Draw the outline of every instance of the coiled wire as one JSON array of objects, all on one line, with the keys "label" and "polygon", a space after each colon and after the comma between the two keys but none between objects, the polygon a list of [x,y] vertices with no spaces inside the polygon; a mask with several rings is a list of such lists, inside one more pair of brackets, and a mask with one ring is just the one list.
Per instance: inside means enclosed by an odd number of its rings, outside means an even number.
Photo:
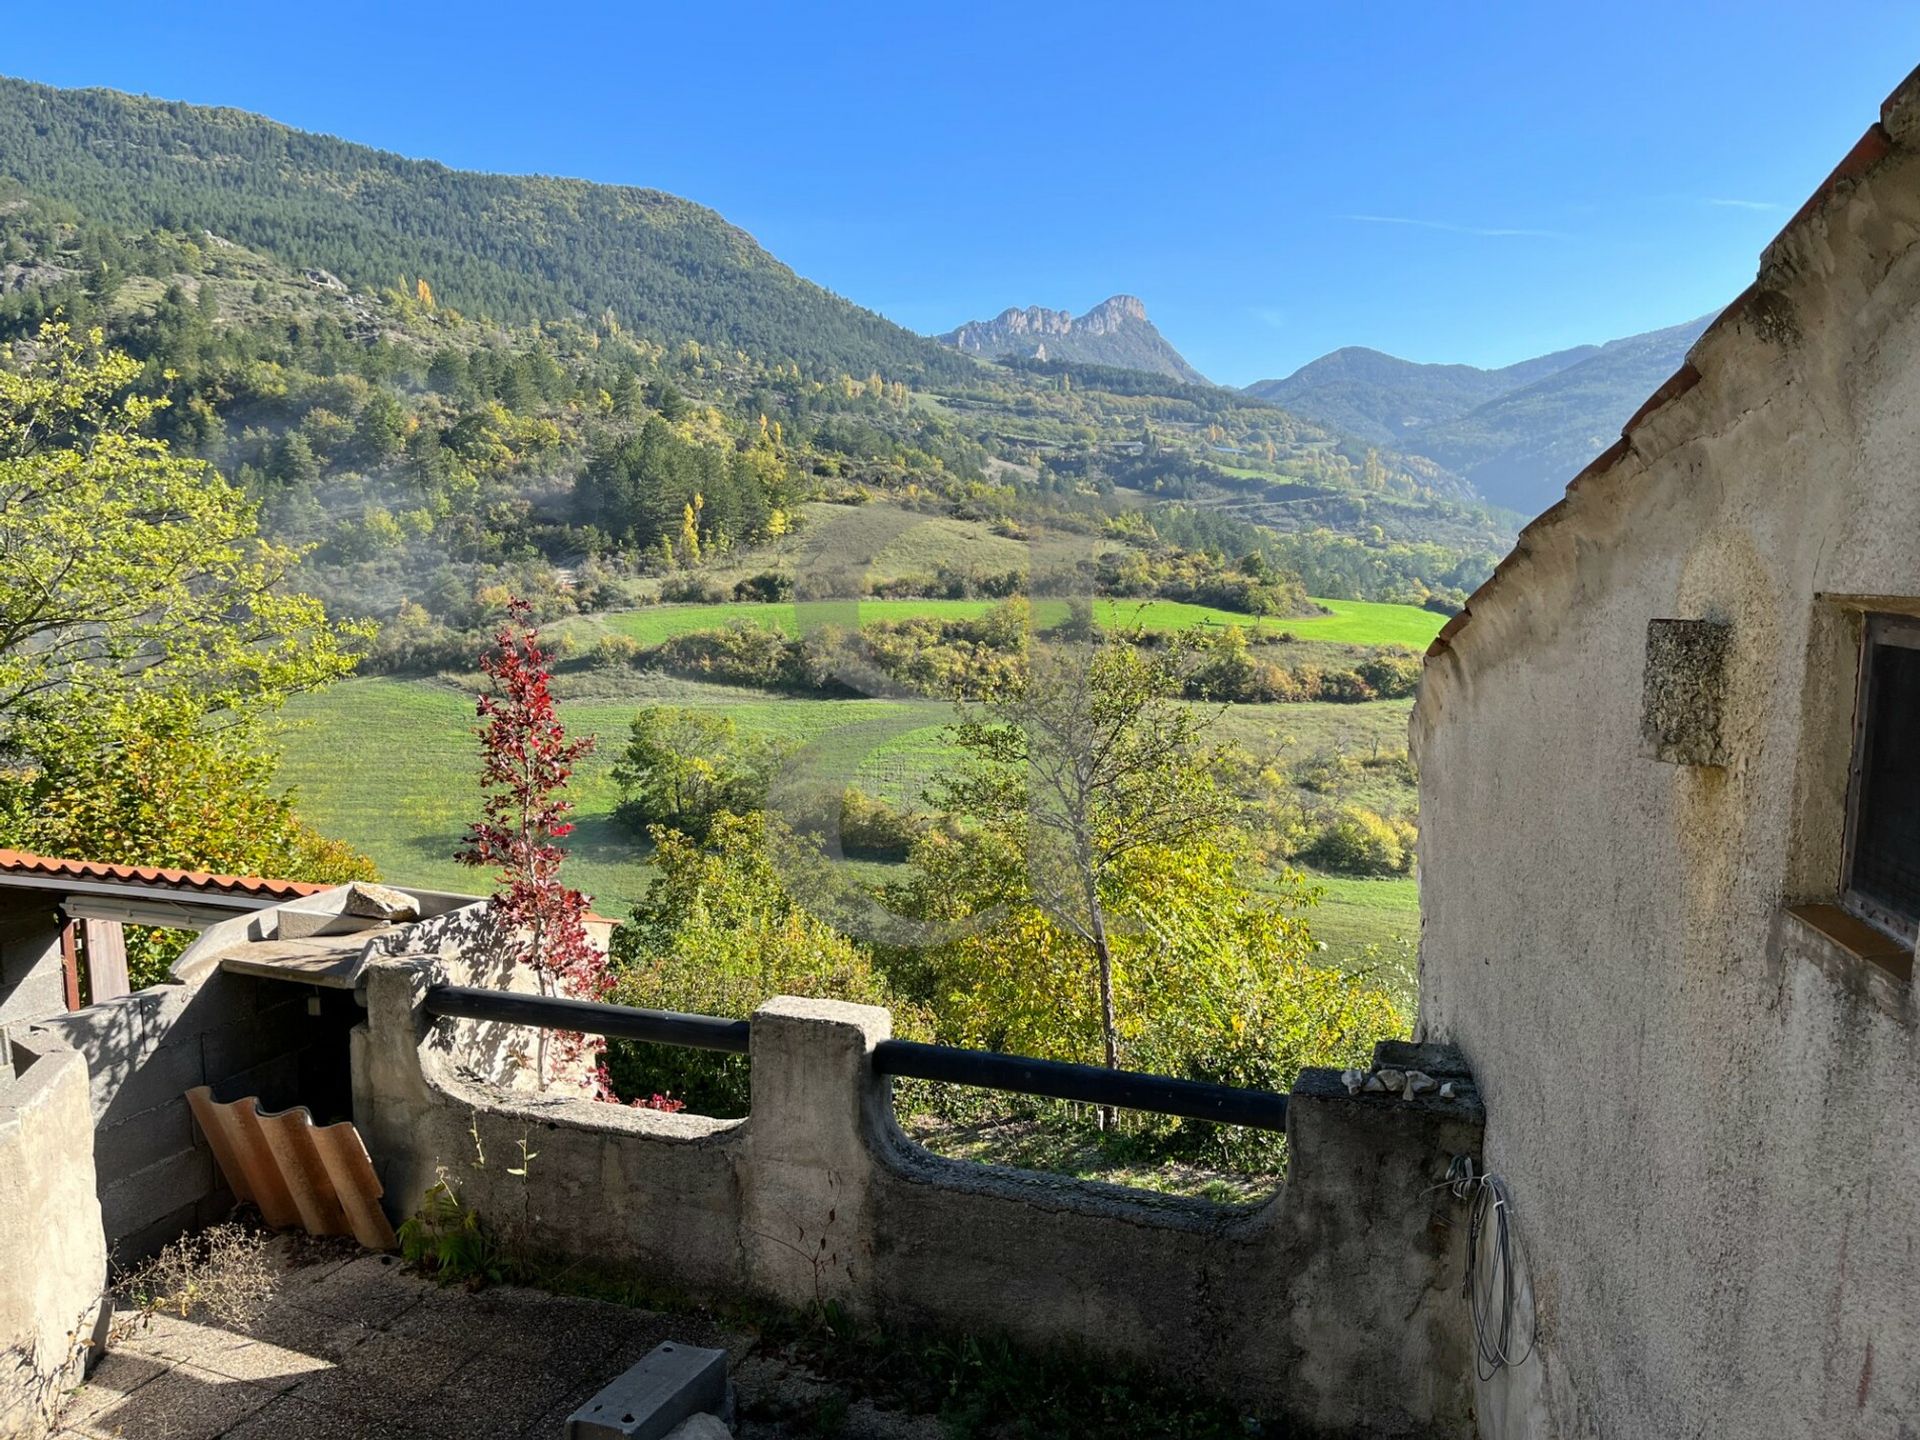
[{"label": "coiled wire", "polygon": [[1515,1336],[1520,1305],[1511,1220],[1511,1203],[1503,1181],[1497,1175],[1476,1173],[1471,1157],[1460,1155],[1450,1163],[1445,1184],[1454,1196],[1469,1206],[1464,1296],[1469,1302],[1476,1340],[1476,1372],[1484,1383],[1502,1370],[1523,1363],[1532,1353],[1537,1336],[1530,1324],[1523,1348],[1515,1354]]}]

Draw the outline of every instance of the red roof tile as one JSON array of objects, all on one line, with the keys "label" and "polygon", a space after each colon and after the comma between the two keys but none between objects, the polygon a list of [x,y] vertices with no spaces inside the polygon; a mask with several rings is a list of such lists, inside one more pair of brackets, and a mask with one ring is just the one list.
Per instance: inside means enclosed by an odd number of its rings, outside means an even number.
[{"label": "red roof tile", "polygon": [[313,894],[333,887],[327,885],[279,879],[225,875],[161,867],[124,865],[96,861],[46,857],[16,850],[0,849],[0,878],[10,874],[97,881],[120,881],[167,886],[200,893],[255,895],[277,901]]}]

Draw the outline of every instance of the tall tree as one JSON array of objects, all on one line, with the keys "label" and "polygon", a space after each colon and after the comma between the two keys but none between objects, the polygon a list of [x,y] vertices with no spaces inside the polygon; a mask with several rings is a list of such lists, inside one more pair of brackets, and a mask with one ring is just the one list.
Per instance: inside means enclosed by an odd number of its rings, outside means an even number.
[{"label": "tall tree", "polygon": [[172,454],[166,444],[141,433],[163,402],[124,394],[141,367],[126,355],[105,350],[99,331],[82,338],[55,322],[42,328],[16,370],[0,370],[0,742],[25,725],[84,716],[134,692],[189,693],[204,714],[236,713],[324,683],[352,668],[351,643],[364,631],[330,624],[319,602],[281,587],[298,553],[260,536],[256,508],[205,463]]},{"label": "tall tree", "polygon": [[1024,889],[1030,901],[1084,945],[1091,959],[1104,1063],[1111,1069],[1121,1064],[1110,897],[1135,856],[1205,842],[1231,827],[1238,806],[1217,778],[1223,752],[1204,743],[1209,718],[1180,700],[1183,678],[1180,651],[1149,651],[1136,636],[1109,634],[1089,645],[1033,644],[1025,674],[989,699],[981,712],[956,726],[956,738],[972,761],[940,794],[946,806],[981,823],[1025,851]]}]

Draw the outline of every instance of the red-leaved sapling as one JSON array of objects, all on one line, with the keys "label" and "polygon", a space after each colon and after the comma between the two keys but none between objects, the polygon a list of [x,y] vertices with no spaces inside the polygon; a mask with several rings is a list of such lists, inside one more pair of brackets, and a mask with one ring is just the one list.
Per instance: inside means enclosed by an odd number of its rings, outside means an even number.
[{"label": "red-leaved sapling", "polygon": [[[598,1000],[607,996],[612,982],[606,952],[592,942],[585,925],[589,897],[561,882],[562,840],[573,830],[566,790],[576,762],[593,748],[593,737],[568,738],[551,692],[549,654],[541,648],[527,601],[513,598],[493,644],[479,662],[490,688],[477,699],[481,753],[482,819],[469,826],[458,860],[468,865],[493,868],[497,884],[489,903],[514,961],[531,967],[542,995]],[[538,1087],[547,1088],[550,1033],[565,1064],[589,1048],[583,1033],[540,1030],[536,1059]]]}]

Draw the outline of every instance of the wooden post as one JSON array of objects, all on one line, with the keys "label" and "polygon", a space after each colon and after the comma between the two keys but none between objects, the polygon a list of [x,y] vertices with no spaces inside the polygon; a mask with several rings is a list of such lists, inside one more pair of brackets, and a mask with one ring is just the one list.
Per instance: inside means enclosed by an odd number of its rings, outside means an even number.
[{"label": "wooden post", "polygon": [[97,1004],[130,994],[123,925],[118,920],[88,919],[82,921],[84,950],[87,961],[90,1004]]},{"label": "wooden post", "polygon": [[71,1012],[82,1007],[81,991],[78,962],[78,921],[68,920],[60,928],[60,945],[66,1009]]}]

